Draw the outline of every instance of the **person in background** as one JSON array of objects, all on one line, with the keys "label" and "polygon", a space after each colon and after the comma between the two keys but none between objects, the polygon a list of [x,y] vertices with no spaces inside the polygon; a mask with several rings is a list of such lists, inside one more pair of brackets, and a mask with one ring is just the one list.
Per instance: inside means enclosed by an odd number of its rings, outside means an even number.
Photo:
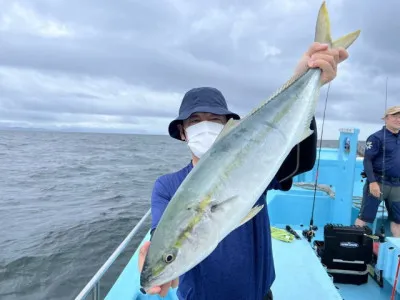
[{"label": "person in background", "polygon": [[[147,293],[165,296],[170,288],[178,287],[177,294],[178,298],[188,300],[217,299],[221,300],[230,299],[272,299],[271,287],[275,277],[270,226],[267,205],[253,218],[229,234],[206,259],[186,273],[171,282],[151,288]],[[189,90],[184,96],[180,108],[178,117],[169,124],[169,133],[172,138],[186,142],[192,154],[192,159],[188,165],[176,172],[161,176],[155,182],[151,199],[151,210],[152,218],[151,235],[154,231],[169,202],[180,185],[189,173],[196,165],[203,155],[212,145],[216,138],[230,118],[240,119],[239,115],[229,110],[224,97],[218,89],[210,87],[202,87]],[[315,118],[309,126],[314,131],[312,135],[293,148],[289,155],[282,165],[275,178],[260,197],[256,204],[265,203],[267,191],[271,189],[290,190],[292,183],[292,177],[312,169],[316,158],[317,135]],[[347,51],[343,49],[328,49],[327,45],[314,42],[302,57],[294,73],[301,74],[309,68],[321,67],[322,73],[321,79],[324,84],[334,79],[337,71],[337,64],[349,57]],[[140,250],[138,266],[141,272],[151,240],[144,243]]]},{"label": "person in background", "polygon": [[369,136],[366,143],[364,158],[363,162],[366,179],[363,191],[363,197],[359,215],[355,222],[355,225],[364,226],[368,223],[373,223],[376,217],[378,208],[382,200],[384,200],[387,208],[389,219],[391,222],[391,232],[394,237],[400,237],[400,133],[400,106],[394,106],[387,109],[383,118],[385,125],[378,131]]}]

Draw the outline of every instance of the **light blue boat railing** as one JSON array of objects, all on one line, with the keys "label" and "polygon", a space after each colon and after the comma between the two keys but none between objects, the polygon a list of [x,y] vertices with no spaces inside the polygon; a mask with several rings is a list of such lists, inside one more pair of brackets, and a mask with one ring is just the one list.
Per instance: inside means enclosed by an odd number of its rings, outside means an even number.
[{"label": "light blue boat railing", "polygon": [[102,266],[95,274],[91,279],[76,297],[75,300],[80,300],[89,299],[88,297],[92,292],[92,300],[99,300],[103,298],[101,298],[100,283],[103,276],[114,263],[115,261],[125,249],[141,228],[146,220],[150,215],[150,208],[146,213],[126,237],[123,241],[116,249]]}]

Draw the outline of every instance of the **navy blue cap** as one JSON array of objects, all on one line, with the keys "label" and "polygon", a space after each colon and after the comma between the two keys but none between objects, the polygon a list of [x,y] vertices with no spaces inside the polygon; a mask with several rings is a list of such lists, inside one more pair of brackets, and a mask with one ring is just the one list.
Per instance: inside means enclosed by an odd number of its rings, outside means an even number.
[{"label": "navy blue cap", "polygon": [[181,140],[179,130],[177,125],[182,123],[182,121],[188,118],[194,113],[198,112],[202,112],[211,113],[219,115],[226,115],[228,119],[232,118],[236,119],[240,119],[240,116],[228,110],[227,104],[225,99],[222,93],[218,89],[210,87],[200,87],[189,90],[184,96],[179,110],[179,116],[175,119],[169,124],[169,132],[170,136],[176,139]]}]

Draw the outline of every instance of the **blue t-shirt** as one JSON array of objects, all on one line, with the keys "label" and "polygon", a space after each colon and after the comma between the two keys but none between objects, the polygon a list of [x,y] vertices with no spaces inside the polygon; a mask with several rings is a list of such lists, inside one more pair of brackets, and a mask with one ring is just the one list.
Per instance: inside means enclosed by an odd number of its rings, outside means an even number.
[{"label": "blue t-shirt", "polygon": [[[185,274],[181,276],[177,293],[179,299],[214,300],[261,300],[268,292],[275,278],[275,273],[272,252],[270,226],[267,205],[264,205],[263,209],[253,218],[229,234],[206,259]],[[163,175],[156,180],[151,198],[152,230],[156,227],[166,207],[180,185],[193,167],[192,162],[184,168],[174,173]],[[267,189],[280,189],[279,183],[274,179]],[[259,199],[256,204],[265,204],[266,191]]]},{"label": "blue t-shirt", "polygon": [[[374,133],[367,138],[364,157],[364,166],[368,181],[373,182],[377,181],[382,183],[382,179],[378,176],[374,174],[383,175],[384,172],[385,177],[389,177],[400,178],[400,134],[395,134],[383,127],[382,129]],[[400,185],[400,182],[385,180],[385,184],[392,185]],[[386,139],[385,148],[385,166],[383,166],[383,143]]]}]

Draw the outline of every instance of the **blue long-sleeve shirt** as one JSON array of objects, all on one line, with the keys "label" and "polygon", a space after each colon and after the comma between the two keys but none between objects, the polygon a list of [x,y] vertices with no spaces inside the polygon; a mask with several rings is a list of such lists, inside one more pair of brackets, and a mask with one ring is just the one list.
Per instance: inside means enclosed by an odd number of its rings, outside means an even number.
[{"label": "blue long-sleeve shirt", "polygon": [[[383,127],[382,129],[369,136],[366,142],[366,145],[364,157],[364,169],[369,182],[382,182],[380,175],[384,175],[387,177],[400,178],[400,134],[395,134]],[[385,184],[392,185],[400,185],[400,181],[394,182],[396,181],[385,180]],[[383,160],[383,151],[384,139],[385,141],[385,163]]]},{"label": "blue long-sleeve shirt", "polygon": [[[267,205],[265,205],[261,211],[253,218],[229,234],[206,259],[185,274],[181,276],[177,293],[179,300],[206,299],[230,300],[235,299],[263,299],[270,288],[275,278],[275,273],[272,250],[270,226]],[[153,190],[151,202],[152,222],[152,229],[155,229],[166,207],[180,185],[193,167],[191,163],[177,172],[164,175],[157,179]],[[264,204],[267,190],[282,188],[275,178],[260,198],[255,205]]]}]

